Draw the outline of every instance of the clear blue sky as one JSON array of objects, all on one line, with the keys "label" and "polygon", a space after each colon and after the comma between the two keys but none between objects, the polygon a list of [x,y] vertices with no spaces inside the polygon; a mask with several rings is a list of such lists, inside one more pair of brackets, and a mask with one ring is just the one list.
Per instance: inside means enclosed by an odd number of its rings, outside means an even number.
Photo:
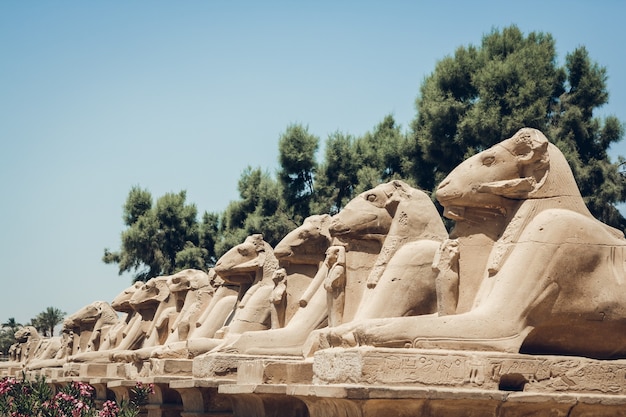
[{"label": "clear blue sky", "polygon": [[[537,30],[553,34],[561,62],[576,46],[585,45],[592,59],[608,69],[610,101],[601,111],[626,121],[626,59],[624,54],[626,1],[527,1],[434,1],[320,1],[314,2],[166,1],[2,1],[0,10],[0,323],[12,317],[23,324],[50,305],[70,313],[95,300],[109,301],[131,282],[130,275],[117,276],[117,266],[101,263],[103,248],[119,249],[122,205],[132,185],[144,186],[156,197],[171,191],[187,190],[188,199],[200,210],[220,212],[237,196],[236,184],[246,165],[259,166],[273,173],[277,166],[277,140],[289,123],[302,123],[323,140],[336,130],[358,135],[370,130],[390,112],[405,129],[415,115],[414,102],[422,80],[433,71],[436,62],[462,45],[477,44],[493,28],[517,24],[524,33]],[[626,155],[626,142],[612,150],[612,156]]]}]

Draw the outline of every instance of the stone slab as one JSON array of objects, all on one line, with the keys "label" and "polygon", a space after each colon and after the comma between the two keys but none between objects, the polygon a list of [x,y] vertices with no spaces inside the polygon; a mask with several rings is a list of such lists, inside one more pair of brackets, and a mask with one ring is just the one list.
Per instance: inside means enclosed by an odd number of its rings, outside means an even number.
[{"label": "stone slab", "polygon": [[160,376],[164,375],[175,376],[185,376],[192,377],[192,370],[193,360],[189,359],[150,359],[150,367],[149,376]]},{"label": "stone slab", "polygon": [[192,373],[193,378],[204,378],[219,379],[236,380],[239,363],[257,360],[280,361],[293,361],[294,357],[287,357],[263,355],[252,355],[229,353],[218,353],[209,353],[193,358]]},{"label": "stone slab", "polygon": [[237,384],[298,384],[311,383],[313,376],[313,360],[301,360],[287,359],[279,360],[272,358],[261,358],[263,359],[244,360],[239,363],[237,375]]},{"label": "stone slab", "polygon": [[478,388],[492,390],[546,392],[600,393],[610,395],[626,395],[626,360],[595,360],[581,357],[541,356],[487,352],[447,351],[435,350],[367,348],[327,349],[315,353],[313,368],[313,384],[325,385],[340,384],[354,384],[366,386],[382,385],[387,386]]},{"label": "stone slab", "polygon": [[213,380],[207,379],[202,379],[187,378],[183,379],[173,380],[169,384],[172,389],[202,388],[216,388],[222,384],[224,384],[224,381]]}]

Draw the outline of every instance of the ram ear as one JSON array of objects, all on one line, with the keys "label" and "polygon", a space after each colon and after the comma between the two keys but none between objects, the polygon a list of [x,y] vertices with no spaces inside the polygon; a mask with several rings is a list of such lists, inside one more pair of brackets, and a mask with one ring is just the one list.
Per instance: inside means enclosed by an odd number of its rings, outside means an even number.
[{"label": "ram ear", "polygon": [[250,239],[255,248],[255,249],[257,253],[265,250],[265,243],[263,239],[263,235],[261,234],[252,234],[254,235],[250,235]]},{"label": "ram ear", "polygon": [[410,188],[407,184],[402,181],[398,180],[393,180],[388,186],[385,190],[386,195],[387,199],[385,206],[388,212],[393,215],[399,203],[407,199],[411,192]]},{"label": "ram ear", "polygon": [[170,293],[169,287],[167,284],[167,280],[157,280],[156,284],[155,285],[159,292],[156,298],[157,301],[162,302],[166,300],[169,297]]},{"label": "ram ear", "polygon": [[483,193],[488,193],[514,199],[526,199],[529,193],[535,190],[536,186],[536,181],[531,177],[527,177],[525,178],[521,178],[509,180],[498,181],[482,184],[477,191]]}]

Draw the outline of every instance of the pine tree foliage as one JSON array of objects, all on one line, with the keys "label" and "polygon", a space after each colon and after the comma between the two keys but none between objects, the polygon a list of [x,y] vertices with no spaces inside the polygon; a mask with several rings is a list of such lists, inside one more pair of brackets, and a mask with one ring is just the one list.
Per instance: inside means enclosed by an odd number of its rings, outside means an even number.
[{"label": "pine tree foliage", "polygon": [[623,127],[615,117],[609,117],[602,120],[594,116],[594,111],[607,102],[606,70],[591,61],[585,48],[579,48],[567,55],[565,67],[558,65],[554,38],[548,34],[532,32],[526,36],[514,25],[501,30],[494,30],[483,38],[481,46],[459,47],[453,56],[446,57],[437,64],[433,73],[424,80],[416,101],[417,115],[411,126],[412,139],[413,177],[421,187],[431,190],[456,166],[466,158],[510,136],[521,127],[533,127],[541,130],[563,150],[572,167],[582,193],[593,214],[601,220],[622,229],[626,224],[613,205],[625,199],[625,184],[618,171],[618,164],[610,162],[607,152],[608,147],[623,137]]},{"label": "pine tree foliage", "polygon": [[562,150],[571,166],[586,204],[597,218],[623,230],[626,222],[614,205],[626,201],[626,182],[620,169],[626,162],[623,158],[613,162],[608,155],[609,147],[622,139],[625,128],[615,116],[597,117],[597,110],[608,102],[606,69],[593,62],[585,48],[581,47],[566,55],[563,66],[558,63],[555,41],[550,34],[535,32],[525,35],[514,25],[501,30],[495,29],[484,36],[480,45],[460,46],[452,55],[444,57],[422,84],[416,102],[417,113],[408,131],[404,133],[392,115],[388,115],[361,137],[338,131],[326,137],[321,160],[315,161],[321,140],[300,124],[289,124],[278,139],[279,167],[274,177],[260,168],[247,167],[242,173],[238,183],[239,199],[230,202],[223,213],[205,213],[198,222],[196,206],[186,203],[186,192],[165,194],[154,203],[150,192],[139,187],[132,187],[123,208],[123,220],[127,228],[121,235],[122,246],[119,252],[104,251],[104,262],[118,264],[120,273],[131,271],[141,280],[187,268],[208,269],[225,252],[252,234],[259,233],[273,246],[311,214],[336,213],[359,193],[394,178],[431,192],[449,172],[466,158],[509,137],[523,126],[540,129]]},{"label": "pine tree foliage", "polygon": [[264,236],[264,240],[273,246],[279,242],[287,233],[298,225],[288,214],[280,182],[272,178],[269,173],[264,171],[260,168],[247,167],[242,174],[238,183],[240,199],[230,203],[225,210],[220,227],[220,237],[215,244],[217,258],[232,247],[242,242],[248,235],[260,233]]},{"label": "pine tree foliage", "polygon": [[295,222],[301,223],[303,219],[310,215],[310,202],[314,192],[314,177],[317,165],[315,158],[319,145],[319,138],[309,133],[308,128],[298,124],[289,125],[278,140],[280,168],[278,172],[278,178],[281,184],[283,196],[287,208]]},{"label": "pine tree foliage", "polygon": [[105,263],[118,263],[119,273],[132,272],[135,280],[145,281],[158,275],[169,275],[186,268],[205,269],[215,261],[214,243],[216,239],[215,232],[216,227],[215,215],[205,214],[202,223],[198,223],[196,205],[186,203],[186,192],[167,193],[159,198],[153,207],[150,192],[134,186],[129,193],[123,211],[123,218],[128,228],[122,232],[121,238],[122,246],[120,251],[114,253],[105,248],[103,259]]}]

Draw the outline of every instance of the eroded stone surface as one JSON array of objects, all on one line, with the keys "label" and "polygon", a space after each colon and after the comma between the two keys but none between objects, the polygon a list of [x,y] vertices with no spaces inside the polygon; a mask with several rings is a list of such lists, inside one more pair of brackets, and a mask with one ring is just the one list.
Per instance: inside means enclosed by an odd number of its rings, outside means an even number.
[{"label": "eroded stone surface", "polygon": [[273,250],[260,235],[253,235],[226,253],[209,273],[189,270],[128,287],[111,303],[91,303],[65,321],[61,338],[41,338],[33,328],[20,329],[18,343],[11,347],[11,362],[0,365],[0,375],[46,375],[59,385],[78,379],[97,383],[100,401],[112,393],[123,399],[137,379],[158,384],[148,415],[201,415],[205,413],[241,416],[409,416],[595,416],[626,415],[626,241],[622,233],[595,220],[586,208],[563,154],[536,129],[521,129],[514,136],[464,161],[439,185],[436,196],[455,226],[449,236],[429,196],[399,180],[384,183],[355,197],[336,216],[311,216]]},{"label": "eroded stone surface", "polygon": [[620,395],[626,395],[626,360],[596,360],[580,357],[548,356],[436,350],[363,348],[343,349],[333,348],[316,353],[313,368],[315,377],[313,382],[323,384],[345,384],[411,386],[438,386],[476,388],[509,391],[555,392],[598,393]]}]

